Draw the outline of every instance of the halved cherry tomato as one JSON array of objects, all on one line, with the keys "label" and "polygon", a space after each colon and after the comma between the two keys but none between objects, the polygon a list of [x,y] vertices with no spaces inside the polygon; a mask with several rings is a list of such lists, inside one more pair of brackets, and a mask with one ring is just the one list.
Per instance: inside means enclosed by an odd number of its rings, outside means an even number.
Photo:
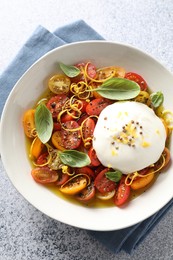
[{"label": "halved cherry tomato", "polygon": [[46,152],[42,154],[37,158],[36,163],[38,166],[39,164],[41,168],[41,165],[43,165],[47,162],[48,156],[49,154]]},{"label": "halved cherry tomato", "polygon": [[54,131],[58,131],[61,130],[61,124],[58,122],[54,122],[53,125],[53,129]]},{"label": "halved cherry tomato", "polygon": [[[80,69],[81,73],[77,77],[73,78],[73,81],[76,82],[83,81],[84,79],[84,71],[86,64],[87,63],[81,62],[83,63],[79,63],[75,65],[76,67]],[[94,79],[95,78],[97,74],[95,65],[91,63],[90,62],[87,66],[87,73],[89,77]]]},{"label": "halved cherry tomato", "polygon": [[115,193],[115,190],[112,190],[112,191],[104,193],[104,194],[97,191],[96,196],[98,198],[102,200],[108,200],[114,197]]},{"label": "halved cherry tomato", "polygon": [[82,123],[88,116],[87,114],[83,114],[79,119],[78,121],[77,121],[80,126]]},{"label": "halved cherry tomato", "polygon": [[95,197],[95,189],[93,181],[92,183],[85,188],[79,193],[75,196],[76,199],[83,202],[87,202],[91,200]]},{"label": "halved cherry tomato", "polygon": [[34,134],[35,124],[34,113],[35,115],[35,111],[34,109],[30,109],[28,110],[24,113],[23,120],[23,125],[24,131],[27,137],[31,138],[35,137],[33,136]]},{"label": "halved cherry tomato", "polygon": [[70,85],[71,83],[70,79],[66,76],[62,74],[57,74],[53,76],[49,79],[48,84],[49,89],[55,94],[65,94],[69,92]]},{"label": "halved cherry tomato", "polygon": [[124,78],[125,74],[125,69],[121,67],[109,66],[110,67],[105,67],[98,70],[97,69],[98,78],[99,80],[104,79],[106,79],[110,77],[111,76]]},{"label": "halved cherry tomato", "polygon": [[56,182],[58,179],[58,173],[56,171],[52,170],[48,167],[37,167],[39,168],[32,169],[31,174],[33,178],[36,182],[44,184]]},{"label": "halved cherry tomato", "polygon": [[130,186],[126,185],[125,182],[125,177],[122,177],[119,184],[115,195],[114,202],[116,206],[120,206],[123,205],[126,201],[127,203],[128,197],[129,199],[131,189]]},{"label": "halved cherry tomato", "polygon": [[64,184],[65,182],[69,180],[70,176],[67,174],[65,174],[61,172],[59,173],[57,174],[59,174],[59,178],[58,179],[55,183],[55,185],[60,186]]},{"label": "halved cherry tomato", "polygon": [[47,107],[50,111],[52,113],[52,117],[55,118],[57,117],[59,113],[62,109],[62,108],[65,103],[69,98],[65,95],[61,94],[62,95],[58,95],[51,98],[50,99],[47,104]]},{"label": "halved cherry tomato", "polygon": [[146,91],[148,87],[147,83],[146,82],[143,78],[143,77],[136,73],[133,72],[129,72],[125,74],[125,78],[135,82],[140,86],[141,91]]},{"label": "halved cherry tomato", "polygon": [[95,178],[95,174],[93,170],[90,168],[86,166],[85,167],[79,168],[78,168],[74,171],[78,174],[85,174],[89,176],[90,178],[94,179]]},{"label": "halved cherry tomato", "polygon": [[71,115],[67,113],[64,113],[61,117],[61,122],[64,123],[68,121],[74,120],[73,116],[75,116],[75,114],[76,114],[74,110],[73,112],[72,110]]},{"label": "halved cherry tomato", "polygon": [[64,148],[61,136],[61,131],[55,131],[52,136],[51,139],[51,140],[53,144],[57,149],[62,151],[66,149]]},{"label": "halved cherry tomato", "polygon": [[103,98],[97,98],[95,99],[90,102],[89,103],[86,108],[86,113],[89,115],[94,115],[98,116],[104,108],[111,104],[111,101]]},{"label": "halved cherry tomato", "polygon": [[73,177],[63,184],[60,189],[61,192],[69,195],[73,195],[78,193],[85,188],[86,188],[87,184],[87,177],[80,175],[82,176],[76,176],[75,178]]},{"label": "halved cherry tomato", "polygon": [[30,152],[30,153],[33,157],[38,158],[40,155],[44,147],[44,145],[37,136],[33,141],[31,145]]},{"label": "halved cherry tomato", "polygon": [[81,105],[82,109],[81,107],[81,112],[84,113],[86,112],[86,107],[88,104],[89,103],[85,100],[80,100]]},{"label": "halved cherry tomato", "polygon": [[151,169],[151,174],[145,176],[144,174],[145,177],[139,177],[134,180],[131,185],[131,189],[136,190],[146,187],[150,182],[151,184],[151,182],[154,178],[154,173],[152,171]]},{"label": "halved cherry tomato", "polygon": [[69,149],[75,149],[80,146],[81,140],[80,132],[79,130],[73,131],[68,130],[69,129],[77,129],[79,126],[77,122],[75,121],[68,121],[62,124],[66,128],[59,131],[54,132],[51,139],[53,144],[56,148],[60,150]]},{"label": "halved cherry tomato", "polygon": [[99,166],[101,164],[99,160],[93,147],[92,146],[88,152],[88,156],[90,157],[92,167],[93,166]]},{"label": "halved cherry tomato", "polygon": [[88,117],[83,123],[82,128],[82,133],[84,141],[85,143],[85,139],[88,144],[86,147],[87,148],[91,145],[92,141],[93,134],[95,126],[95,123],[93,119]]},{"label": "halved cherry tomato", "polygon": [[105,169],[98,174],[94,181],[94,184],[97,189],[100,193],[106,193],[111,191],[115,189],[116,187],[116,183],[110,180],[106,177],[105,173],[108,172],[109,169],[107,168]]},{"label": "halved cherry tomato", "polygon": [[95,65],[94,65],[91,63],[90,62],[87,66],[87,73],[90,78],[94,79],[95,78],[97,74]]}]

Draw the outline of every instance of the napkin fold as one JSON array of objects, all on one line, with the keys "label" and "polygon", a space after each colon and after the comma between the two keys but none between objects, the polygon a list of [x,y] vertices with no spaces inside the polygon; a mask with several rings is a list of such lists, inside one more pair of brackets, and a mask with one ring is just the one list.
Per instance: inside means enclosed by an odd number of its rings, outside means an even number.
[{"label": "napkin fold", "polygon": [[[92,28],[82,20],[78,20],[73,23],[63,26],[57,29],[52,33],[42,26],[38,26],[36,29],[23,46],[18,53],[11,63],[0,76],[0,115],[8,95],[15,84],[27,69],[44,54],[53,49],[62,45],[67,44],[72,42],[88,40],[103,40],[103,37],[99,34]],[[172,205],[173,201],[172,199],[168,204],[159,211],[149,218],[133,226],[123,229],[115,231],[102,232],[98,231],[88,231],[90,235],[91,235],[101,242],[106,247],[117,254],[121,249],[129,253],[140,244],[149,232],[150,232],[169,209]]]}]

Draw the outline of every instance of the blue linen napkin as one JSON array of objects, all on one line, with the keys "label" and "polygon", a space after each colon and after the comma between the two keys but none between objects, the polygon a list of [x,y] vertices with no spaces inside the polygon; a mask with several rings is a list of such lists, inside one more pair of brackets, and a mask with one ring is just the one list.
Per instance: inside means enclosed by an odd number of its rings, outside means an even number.
[{"label": "blue linen napkin", "polygon": [[[53,33],[50,32],[42,26],[38,26],[31,36],[26,42],[17,55],[3,73],[0,77],[0,114],[1,114],[3,107],[8,96],[11,90],[17,81],[30,66],[43,55],[49,51],[59,46],[73,42],[79,41],[90,40],[103,40],[103,37],[99,34],[82,20],[80,20],[65,26],[59,28]],[[112,251],[116,253],[123,250],[129,253],[139,244],[154,227],[169,209],[172,205],[173,201],[172,199],[168,204],[159,211],[149,218],[142,222],[128,228],[115,231],[104,232],[92,231],[88,231],[91,235],[101,242],[106,247]]]}]

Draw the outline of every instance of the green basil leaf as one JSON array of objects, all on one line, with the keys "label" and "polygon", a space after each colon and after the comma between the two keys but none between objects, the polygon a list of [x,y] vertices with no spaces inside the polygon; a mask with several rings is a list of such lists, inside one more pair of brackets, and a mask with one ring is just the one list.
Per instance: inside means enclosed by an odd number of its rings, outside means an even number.
[{"label": "green basil leaf", "polygon": [[45,105],[45,104],[42,103],[38,105],[35,112],[35,121],[36,129],[38,136],[42,143],[44,143],[48,142],[52,134],[53,126],[53,121],[51,112],[48,109]]},{"label": "green basil leaf", "polygon": [[108,179],[115,182],[121,181],[120,180],[122,176],[122,173],[119,171],[117,170],[113,172],[106,172],[105,174]]},{"label": "green basil leaf", "polygon": [[140,92],[140,87],[136,82],[123,78],[112,78],[107,80],[102,84],[102,85],[97,88],[96,88],[91,91],[96,91],[102,96],[109,99],[114,100],[124,100],[131,99],[137,96]]},{"label": "green basil leaf", "polygon": [[61,69],[65,74],[66,75],[71,78],[78,76],[80,73],[80,69],[77,68],[77,67],[69,65],[66,65],[62,63],[59,63],[59,65]]},{"label": "green basil leaf", "polygon": [[83,167],[89,165],[91,162],[89,156],[86,154],[85,153],[74,150],[66,150],[64,151],[59,153],[60,158],[62,162],[66,165],[73,167]]},{"label": "green basil leaf", "polygon": [[163,93],[158,91],[159,92],[152,93],[150,96],[152,104],[155,108],[156,108],[162,105],[164,100],[164,96]]}]

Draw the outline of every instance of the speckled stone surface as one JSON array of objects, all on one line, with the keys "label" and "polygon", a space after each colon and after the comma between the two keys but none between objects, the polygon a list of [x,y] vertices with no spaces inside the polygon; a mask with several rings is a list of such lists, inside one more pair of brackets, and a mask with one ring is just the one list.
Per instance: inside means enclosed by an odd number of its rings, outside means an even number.
[{"label": "speckled stone surface", "polygon": [[[173,73],[173,0],[125,0],[121,1],[107,0],[95,0],[91,1],[85,0],[52,0],[48,1],[34,0],[1,0],[0,17],[0,74],[12,59],[37,26],[40,24],[52,31],[58,27],[74,21],[78,19],[83,19],[106,39],[120,42],[130,44],[147,52],[164,64]],[[90,259],[96,260],[117,259],[127,260],[131,259],[136,260],[142,259],[173,260],[173,208],[168,212],[138,247],[129,255],[122,251],[116,255],[109,251],[101,244],[92,237],[84,230],[69,226],[51,219],[40,212],[27,202],[15,189],[9,180],[7,176],[0,159],[0,260],[42,260],[52,260],[56,259],[61,260],[85,260]]]}]

